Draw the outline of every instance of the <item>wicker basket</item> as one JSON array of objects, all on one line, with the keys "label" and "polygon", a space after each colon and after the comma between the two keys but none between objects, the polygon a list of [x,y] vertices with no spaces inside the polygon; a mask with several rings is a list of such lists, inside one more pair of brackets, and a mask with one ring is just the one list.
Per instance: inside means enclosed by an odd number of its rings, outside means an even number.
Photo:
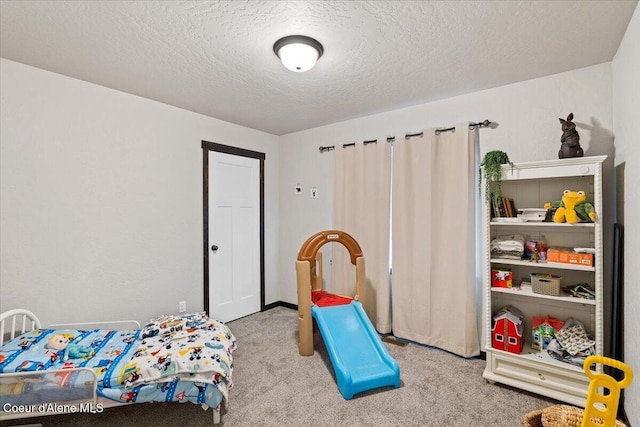
[{"label": "wicker basket", "polygon": [[546,274],[531,273],[532,292],[536,293],[554,296],[561,296],[561,277],[557,276],[553,276]]},{"label": "wicker basket", "polygon": [[522,426],[525,427],[543,427],[542,420],[542,410],[536,410],[526,414],[523,419]]},{"label": "wicker basket", "polygon": [[[525,415],[522,423],[523,427],[580,427],[584,411],[583,409],[567,405],[555,405],[544,409],[532,411]],[[627,427],[624,423],[616,420],[616,427]],[[598,419],[593,420],[597,426]],[[601,426],[605,427],[603,422]]]}]

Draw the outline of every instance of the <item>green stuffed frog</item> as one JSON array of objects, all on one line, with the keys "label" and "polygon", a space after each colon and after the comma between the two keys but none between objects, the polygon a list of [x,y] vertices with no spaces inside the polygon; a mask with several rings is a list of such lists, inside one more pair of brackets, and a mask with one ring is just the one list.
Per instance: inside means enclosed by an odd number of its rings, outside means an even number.
[{"label": "green stuffed frog", "polygon": [[561,201],[546,202],[544,206],[544,209],[557,208],[553,220],[556,223],[562,223],[566,221],[567,223],[574,224],[582,221],[585,222],[593,222],[596,218],[595,210],[592,204],[586,201],[586,195],[585,191],[580,191],[564,190]]}]

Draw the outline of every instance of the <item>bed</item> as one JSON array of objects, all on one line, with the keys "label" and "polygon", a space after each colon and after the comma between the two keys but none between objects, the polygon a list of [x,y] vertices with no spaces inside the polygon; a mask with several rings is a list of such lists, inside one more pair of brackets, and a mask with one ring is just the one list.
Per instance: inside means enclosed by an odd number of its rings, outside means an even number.
[{"label": "bed", "polygon": [[[212,409],[214,425],[220,423],[220,407],[227,401],[232,382],[233,363],[232,354],[236,347],[235,337],[225,324],[207,317],[204,312],[175,316],[162,316],[152,320],[142,328],[136,321],[122,321],[81,324],[52,325],[44,329],[38,318],[28,310],[14,309],[0,314],[0,420],[32,417],[74,412],[101,413],[106,407],[145,402],[191,402]],[[64,349],[57,347],[62,341]]]}]

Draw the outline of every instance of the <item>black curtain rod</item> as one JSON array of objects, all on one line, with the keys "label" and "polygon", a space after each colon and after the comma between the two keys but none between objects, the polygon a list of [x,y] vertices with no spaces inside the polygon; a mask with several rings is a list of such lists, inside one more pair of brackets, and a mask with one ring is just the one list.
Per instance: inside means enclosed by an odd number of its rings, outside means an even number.
[{"label": "black curtain rod", "polygon": [[[492,122],[488,120],[483,120],[485,121],[474,123],[469,123],[469,129],[474,129],[475,127],[482,128],[488,127]],[[435,134],[438,135],[443,132],[455,131],[455,127],[448,128],[439,128],[435,129]],[[319,149],[320,153],[327,151],[335,150],[335,146],[320,146]],[[405,133],[405,139],[417,136],[422,137],[424,132],[420,132],[418,133]],[[355,146],[356,142],[343,144],[342,145],[343,148]],[[362,142],[365,145],[372,143],[377,143],[377,139],[372,140],[368,140]],[[387,142],[391,142],[395,141],[395,137],[386,137]]]},{"label": "black curtain rod", "polygon": [[[321,152],[333,150],[335,149],[335,146],[323,146],[319,147],[319,149],[320,153]],[[363,141],[363,145],[367,145],[372,143],[376,143],[378,142],[377,138],[372,140],[367,140]],[[345,148],[352,146],[355,146],[355,142],[351,143],[348,143],[342,144],[342,147]],[[387,137],[386,140],[387,142],[391,142],[395,140],[395,137]]]}]

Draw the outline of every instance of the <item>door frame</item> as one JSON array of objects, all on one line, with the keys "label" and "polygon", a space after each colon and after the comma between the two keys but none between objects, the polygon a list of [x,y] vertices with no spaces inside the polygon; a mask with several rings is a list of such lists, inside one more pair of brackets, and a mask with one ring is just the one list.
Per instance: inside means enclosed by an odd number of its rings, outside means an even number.
[{"label": "door frame", "polygon": [[264,229],[264,201],[265,197],[264,186],[264,164],[266,156],[264,153],[221,144],[202,140],[201,145],[203,152],[203,166],[202,171],[203,175],[203,252],[204,310],[209,316],[209,294],[210,288],[209,284],[210,280],[209,273],[209,211],[208,207],[209,199],[209,168],[208,153],[210,151],[256,159],[260,160],[260,177],[259,181],[260,191],[260,259],[260,312],[265,311],[265,245],[264,238],[265,234]]}]

